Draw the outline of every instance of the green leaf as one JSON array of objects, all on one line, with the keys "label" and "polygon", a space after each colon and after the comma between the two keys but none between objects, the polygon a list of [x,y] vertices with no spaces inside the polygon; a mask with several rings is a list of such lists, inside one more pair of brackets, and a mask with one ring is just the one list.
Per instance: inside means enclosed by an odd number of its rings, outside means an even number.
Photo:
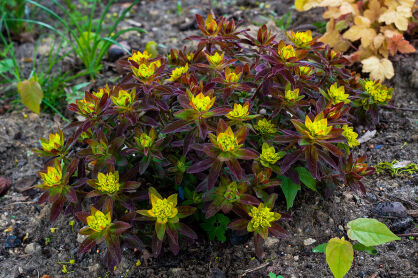
[{"label": "green leaf", "polygon": [[157,237],[159,240],[163,240],[166,228],[166,224],[161,223],[157,222],[155,224],[155,229]]},{"label": "green leaf", "polygon": [[375,219],[365,218],[359,218],[349,222],[347,225],[349,229],[347,235],[352,240],[356,240],[367,247],[379,245],[395,240],[400,240],[400,238],[394,234],[388,229],[386,225],[382,223]]},{"label": "green leaf", "polygon": [[360,243],[357,243],[353,245],[353,249],[358,251],[365,252],[371,255],[375,255],[379,252],[373,247],[368,247]]},{"label": "green leaf", "polygon": [[306,186],[312,190],[317,192],[316,184],[316,180],[315,180],[307,169],[303,167],[297,167],[295,168],[299,175],[301,182]]},{"label": "green leaf", "polygon": [[13,60],[11,59],[5,59],[0,61],[0,73],[9,72],[11,72],[12,71],[14,67]]},{"label": "green leaf", "polygon": [[212,241],[216,238],[221,242],[225,242],[226,238],[225,234],[227,229],[227,225],[230,223],[230,219],[228,217],[221,213],[217,213],[217,214],[205,220],[205,222],[201,224],[201,226],[207,233],[210,240]]},{"label": "green leaf", "polygon": [[40,112],[40,105],[43,98],[43,94],[42,89],[38,82],[33,78],[29,79],[31,80],[25,80],[18,83],[17,87],[22,103],[28,108],[37,114],[41,113]]},{"label": "green leaf", "polygon": [[314,253],[325,253],[328,243],[324,243],[324,244],[319,245],[313,248],[312,251]]},{"label": "green leaf", "polygon": [[346,273],[348,272],[352,265],[354,252],[351,243],[343,239],[336,238],[332,238],[328,243],[326,250],[326,259],[327,263],[331,270],[335,278],[343,278]]},{"label": "green leaf", "polygon": [[301,186],[292,182],[289,178],[282,176],[280,177],[282,181],[281,188],[286,198],[287,210],[293,206],[293,203],[297,193],[301,188]]}]

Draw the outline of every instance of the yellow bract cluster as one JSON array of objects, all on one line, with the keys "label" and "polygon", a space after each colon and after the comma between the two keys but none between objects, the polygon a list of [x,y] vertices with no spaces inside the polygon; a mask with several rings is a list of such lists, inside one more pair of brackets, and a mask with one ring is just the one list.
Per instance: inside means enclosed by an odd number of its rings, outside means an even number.
[{"label": "yellow bract cluster", "polygon": [[328,126],[327,120],[326,118],[318,119],[320,118],[315,118],[313,123],[311,120],[308,116],[306,116],[305,123],[306,128],[309,130],[310,134],[313,138],[327,135],[331,132],[332,128],[332,126]]},{"label": "yellow bract cluster", "polygon": [[93,111],[94,113],[95,108],[95,104],[91,102],[90,102],[83,98],[84,99],[78,100],[76,100],[76,104],[79,109],[80,113],[83,115],[90,115]]},{"label": "yellow bract cluster", "polygon": [[264,135],[270,134],[274,134],[277,131],[275,127],[271,122],[264,118],[260,120],[259,119],[256,125],[254,127],[257,131]]},{"label": "yellow bract cluster", "polygon": [[59,133],[55,133],[57,134],[49,134],[49,140],[41,138],[41,145],[43,150],[49,152],[53,150],[58,150],[62,148],[64,144],[64,138],[63,134]]},{"label": "yellow bract cluster", "polygon": [[377,103],[383,103],[391,100],[392,98],[392,93],[390,92],[389,91],[387,87],[376,81],[370,80],[369,80],[365,82],[364,88],[368,94],[372,96],[373,100]]},{"label": "yellow bract cluster", "polygon": [[187,73],[189,68],[187,63],[185,66],[181,67],[179,67],[173,70],[170,76],[169,82],[170,81],[175,81],[181,77],[182,75]]},{"label": "yellow bract cluster", "polygon": [[211,98],[210,96],[206,96],[202,94],[204,93],[199,93],[198,95],[194,96],[192,96],[190,103],[191,106],[196,110],[200,112],[205,112],[209,110],[213,105],[215,103],[216,97]]},{"label": "yellow bract cluster", "polygon": [[307,76],[311,76],[313,73],[313,68],[312,68],[308,66],[300,66],[299,69],[298,74],[303,76],[303,75]]},{"label": "yellow bract cluster", "polygon": [[119,90],[119,91],[117,96],[113,96],[111,97],[113,104],[122,109],[126,109],[131,107],[135,100],[136,94],[135,90],[131,90],[130,92],[123,90]]},{"label": "yellow bract cluster", "polygon": [[304,48],[309,47],[312,41],[313,40],[311,31],[309,29],[308,31],[302,32],[298,32],[294,33],[293,31],[286,33],[290,40],[293,42],[296,47],[300,48]]},{"label": "yellow bract cluster", "polygon": [[238,82],[241,75],[241,73],[237,74],[234,72],[228,69],[226,70],[225,71],[225,80],[229,83],[234,83]]},{"label": "yellow bract cluster", "polygon": [[220,55],[218,52],[215,52],[215,54],[211,55],[206,54],[207,59],[209,63],[213,66],[218,66],[223,60],[224,56],[224,52],[223,51]]},{"label": "yellow bract cluster", "polygon": [[343,130],[342,134],[347,140],[347,144],[348,142],[349,147],[354,147],[359,145],[360,144],[357,139],[358,135],[356,132],[354,132],[352,127],[347,127],[349,126],[345,125],[343,127],[344,132]]},{"label": "yellow bract cluster", "polygon": [[224,198],[228,200],[230,202],[234,202],[240,199],[240,196],[237,183],[235,181],[228,184],[228,185],[224,194]]},{"label": "yellow bract cluster", "polygon": [[150,148],[152,145],[154,140],[153,139],[153,138],[145,133],[141,133],[139,138],[137,138],[137,144],[144,148]]},{"label": "yellow bract cluster", "polygon": [[296,90],[286,90],[285,93],[285,98],[287,101],[294,102],[299,98],[299,92],[300,92],[299,88],[294,89]]},{"label": "yellow bract cluster", "polygon": [[92,215],[91,215],[86,218],[88,226],[92,229],[97,232],[99,232],[107,228],[111,223],[111,215],[109,211],[106,215],[102,212],[98,210],[95,210]]},{"label": "yellow bract cluster", "polygon": [[215,35],[216,32],[215,31],[217,30],[218,26],[216,22],[213,18],[213,15],[211,14],[210,13],[205,21],[205,29],[211,34]]},{"label": "yellow bract cluster", "polygon": [[218,134],[217,138],[216,138],[218,146],[222,151],[229,152],[237,150],[242,146],[238,144],[238,141],[233,132],[231,128],[232,127],[228,127],[226,131]]},{"label": "yellow bract cluster", "polygon": [[328,91],[329,98],[330,97],[332,100],[333,104],[337,104],[341,102],[343,102],[346,104],[350,102],[349,98],[348,100],[349,94],[345,94],[345,90],[344,86],[342,86],[338,87],[337,83],[333,83]]},{"label": "yellow bract cluster", "polygon": [[262,153],[260,154],[260,158],[259,158],[262,165],[266,167],[270,167],[270,165],[274,165],[278,160],[282,158],[283,155],[281,153],[277,153],[275,150],[274,146],[270,146],[266,143],[263,143],[262,148]]},{"label": "yellow bract cluster", "polygon": [[243,105],[235,103],[234,105],[234,109],[227,114],[227,118],[232,119],[243,119],[247,116],[249,115],[249,103],[247,102]]},{"label": "yellow bract cluster", "polygon": [[[152,205],[152,209],[148,211],[150,216],[152,217],[156,217],[157,218],[157,222],[162,223],[167,223],[169,219],[174,218],[178,213],[178,209],[176,208],[177,202],[177,198],[175,194],[168,198],[161,199],[156,196],[155,196],[151,199]],[[175,196],[175,202],[173,197],[172,196]]]},{"label": "yellow bract cluster", "polygon": [[152,58],[152,54],[147,52],[146,50],[142,53],[139,51],[134,52],[132,56],[128,59],[135,62],[138,64],[141,64],[148,61],[148,60]]},{"label": "yellow bract cluster", "polygon": [[138,67],[134,66],[131,67],[132,70],[136,77],[137,77],[142,81],[147,81],[155,74],[155,70],[161,66],[161,61],[159,60],[151,62],[149,61],[152,57],[152,54],[145,51],[142,53],[139,51],[137,51],[128,59],[135,62],[138,64]]},{"label": "yellow bract cluster", "polygon": [[119,178],[119,173],[117,172],[111,173],[113,172],[110,172],[106,174],[100,173],[98,174],[97,183],[97,189],[101,192],[109,194],[113,194],[119,191],[120,187]]},{"label": "yellow bract cluster", "polygon": [[296,57],[296,53],[292,45],[286,45],[288,46],[283,46],[278,48],[278,53],[281,58],[286,61],[287,60],[293,57]]},{"label": "yellow bract cluster", "polygon": [[271,222],[277,221],[277,220],[281,218],[281,214],[274,212],[272,212],[270,208],[266,207],[265,207],[263,203],[260,203],[258,207],[252,207],[250,211],[248,214],[251,218],[251,219],[248,224],[247,229],[249,232],[259,231],[263,231],[271,227]]},{"label": "yellow bract cluster", "polygon": [[101,99],[104,94],[110,95],[108,94],[110,94],[110,90],[108,86],[107,84],[105,88],[99,88],[99,90],[98,91],[94,91],[91,93],[99,99]]},{"label": "yellow bract cluster", "polygon": [[62,170],[60,165],[58,164],[57,163],[56,167],[47,167],[47,171],[46,173],[40,172],[40,176],[43,182],[42,186],[43,185],[44,185],[48,187],[53,187],[57,185],[61,184],[62,176]]}]

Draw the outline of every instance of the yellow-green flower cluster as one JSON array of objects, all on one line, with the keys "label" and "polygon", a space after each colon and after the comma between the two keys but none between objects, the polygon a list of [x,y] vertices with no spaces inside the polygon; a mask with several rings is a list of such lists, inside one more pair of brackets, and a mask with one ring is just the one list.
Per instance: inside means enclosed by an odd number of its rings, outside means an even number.
[{"label": "yellow-green flower cluster", "polygon": [[376,81],[370,80],[369,80],[365,82],[364,87],[367,93],[373,97],[374,102],[379,103],[384,103],[391,100],[392,98],[392,94],[388,89],[387,87],[383,85]]},{"label": "yellow-green flower cluster", "polygon": [[264,135],[270,134],[274,134],[277,131],[274,125],[274,124],[271,123],[271,121],[264,118],[259,120],[258,120],[257,124],[254,127],[257,131]]},{"label": "yellow-green flower cluster", "polygon": [[42,138],[41,139],[41,145],[43,150],[49,152],[50,152],[53,150],[58,150],[62,148],[64,144],[64,136],[61,132],[59,133],[53,134],[49,134],[49,140]]},{"label": "yellow-green flower cluster", "polygon": [[306,116],[305,121],[305,125],[308,130],[309,130],[311,137],[315,138],[316,137],[328,135],[331,131],[332,130],[332,126],[328,126],[326,117],[321,119],[319,118],[315,118],[313,123],[311,120],[308,116]]},{"label": "yellow-green flower cluster", "polygon": [[207,59],[210,64],[211,65],[216,67],[217,66],[223,61],[224,56],[224,52],[223,51],[220,55],[218,52],[216,52],[212,55],[206,54]]},{"label": "yellow-green flower cluster", "polygon": [[263,143],[262,148],[262,153],[261,153],[259,158],[262,165],[266,167],[271,167],[271,165],[274,165],[277,161],[283,157],[283,153],[281,152],[276,152],[274,146],[270,146],[266,143]]},{"label": "yellow-green flower cluster", "polygon": [[140,136],[137,141],[138,145],[144,148],[150,148],[152,145],[154,140],[153,139],[153,138],[145,133],[141,133]]},{"label": "yellow-green flower cluster", "polygon": [[107,84],[105,88],[99,88],[99,90],[98,91],[94,91],[91,93],[99,99],[101,99],[104,94],[110,95],[108,94],[110,94],[110,90],[108,86]]},{"label": "yellow-green flower cluster", "polygon": [[238,82],[240,77],[242,73],[237,74],[228,68],[225,71],[225,80],[229,83],[234,83]]},{"label": "yellow-green flower cluster", "polygon": [[130,108],[135,101],[136,93],[136,91],[135,90],[131,90],[130,92],[123,90],[119,90],[118,94],[117,96],[113,96],[111,97],[113,104],[119,108],[120,109],[125,110],[130,109]]},{"label": "yellow-green flower cluster", "polygon": [[349,98],[348,100],[349,94],[345,94],[345,90],[344,86],[340,86],[339,88],[336,82],[335,83],[331,85],[330,89],[328,90],[328,94],[329,96],[332,100],[333,104],[337,104],[341,102],[343,102],[346,104],[350,102]]},{"label": "yellow-green flower cluster", "polygon": [[227,152],[231,152],[237,150],[242,146],[238,144],[238,141],[233,132],[231,128],[232,127],[228,127],[226,131],[218,134],[217,138],[216,138],[218,146],[221,150]]},{"label": "yellow-green flower cluster", "polygon": [[190,105],[197,111],[201,112],[205,112],[209,110],[213,105],[215,103],[216,97],[211,98],[210,96],[206,96],[201,93],[197,94],[199,95],[193,96],[191,98]]},{"label": "yellow-green flower cluster", "polygon": [[83,98],[84,99],[76,100],[76,104],[79,109],[80,113],[83,115],[90,115],[93,111],[94,113],[95,108],[95,104]]},{"label": "yellow-green flower cluster", "polygon": [[149,61],[152,57],[152,54],[145,51],[142,53],[139,51],[137,51],[128,59],[138,64],[138,67],[134,66],[131,67],[132,70],[135,76],[142,81],[146,82],[147,81],[152,80],[151,77],[155,74],[155,70],[161,66],[161,61],[159,60],[151,62]]},{"label": "yellow-green flower cluster", "polygon": [[292,45],[286,45],[288,46],[284,46],[280,47],[279,45],[278,53],[281,58],[286,61],[287,60],[293,57],[296,57],[296,53]]},{"label": "yellow-green flower cluster", "polygon": [[43,182],[42,186],[43,185],[47,187],[53,187],[57,185],[60,185],[62,181],[62,170],[60,165],[58,164],[57,163],[55,167],[47,167],[47,171],[46,173],[40,172],[40,176]]},{"label": "yellow-green flower cluster", "polygon": [[247,102],[243,105],[235,103],[234,105],[234,109],[227,114],[227,118],[235,120],[240,119],[245,119],[249,114],[249,103]]},{"label": "yellow-green flower cluster", "polygon": [[138,64],[141,64],[148,61],[148,60],[152,58],[152,54],[147,52],[146,50],[142,53],[139,51],[134,52],[132,56],[128,59],[135,62]]},{"label": "yellow-green flower cluster", "polygon": [[271,222],[277,221],[277,220],[281,218],[281,214],[274,212],[272,212],[270,208],[266,207],[265,207],[263,203],[260,203],[258,207],[252,207],[249,213],[248,214],[251,218],[251,219],[248,224],[247,229],[249,232],[259,231],[265,233],[266,230],[270,227],[271,227]]},{"label": "yellow-green flower cluster", "polygon": [[[150,215],[157,218],[157,222],[162,223],[164,224],[168,222],[168,220],[175,217],[178,213],[178,209],[176,208],[177,202],[177,198],[175,194],[167,198],[161,199],[156,196],[154,202],[151,198],[152,204],[152,208],[149,212]],[[175,196],[175,201],[174,199],[172,196]]]},{"label": "yellow-green flower cluster", "polygon": [[224,198],[230,202],[234,202],[239,200],[240,198],[237,182],[236,183],[235,181],[228,184],[226,190],[224,194]]},{"label": "yellow-green flower cluster", "polygon": [[357,139],[358,135],[356,132],[354,132],[352,127],[347,127],[349,126],[345,125],[343,127],[344,132],[343,130],[342,134],[347,140],[348,145],[352,148],[353,147],[357,146],[360,144]]},{"label": "yellow-green flower cluster", "polygon": [[112,195],[113,194],[119,191],[120,187],[119,178],[119,173],[117,172],[111,173],[113,172],[110,172],[106,174],[100,173],[98,174],[97,183],[97,188],[100,192]]},{"label": "yellow-green flower cluster", "polygon": [[186,65],[182,67],[178,67],[172,71],[169,81],[175,81],[181,77],[183,75],[181,74],[186,74],[188,71],[188,64],[186,64]]},{"label": "yellow-green flower cluster", "polygon": [[295,32],[297,33],[291,32],[293,31],[287,33],[287,34],[289,38],[294,44],[296,47],[300,48],[304,48],[308,47],[311,43],[313,39],[312,37],[312,33],[309,29],[308,31],[302,32]]},{"label": "yellow-green flower cluster", "polygon": [[106,215],[102,212],[98,210],[94,210],[91,215],[86,218],[88,226],[92,229],[97,232],[103,231],[105,229],[110,226],[111,222],[111,215],[109,211]]},{"label": "yellow-green flower cluster", "polygon": [[300,92],[299,88],[295,88],[297,89],[291,90],[289,89],[285,91],[285,99],[290,102],[295,102],[299,97],[299,92]]},{"label": "yellow-green flower cluster", "polygon": [[313,68],[312,68],[308,66],[301,66],[297,69],[299,69],[297,73],[302,76],[311,76],[313,73]]}]

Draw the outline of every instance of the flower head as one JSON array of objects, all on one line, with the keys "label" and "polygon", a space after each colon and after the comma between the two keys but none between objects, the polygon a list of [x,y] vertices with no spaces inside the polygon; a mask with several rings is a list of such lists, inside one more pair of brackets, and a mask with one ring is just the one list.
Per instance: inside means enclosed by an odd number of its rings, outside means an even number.
[{"label": "flower head", "polygon": [[152,146],[153,142],[153,138],[145,133],[141,133],[139,138],[135,138],[138,140],[136,140],[138,145],[144,148],[148,148]]},{"label": "flower head", "polygon": [[92,206],[91,211],[91,215],[86,218],[88,226],[93,230],[97,232],[103,231],[104,230],[111,225],[111,214],[109,211],[106,215],[101,211],[94,209]]},{"label": "flower head", "polygon": [[98,174],[97,183],[97,187],[98,191],[111,195],[119,191],[120,187],[119,178],[119,174],[116,170],[114,173],[110,172],[106,174],[100,173]]},{"label": "flower head", "polygon": [[357,139],[358,135],[356,132],[354,132],[352,127],[347,127],[349,126],[345,125],[343,127],[344,132],[343,130],[342,134],[347,140],[348,145],[352,148],[353,147],[357,146],[360,144]]},{"label": "flower head", "polygon": [[286,47],[283,43],[283,45],[279,45],[278,52],[279,56],[285,61],[293,57],[296,57],[296,53],[292,45],[287,45]]},{"label": "flower head", "polygon": [[157,222],[162,223],[164,224],[168,222],[168,220],[173,218],[177,216],[178,212],[178,209],[176,208],[177,204],[177,194],[172,195],[167,198],[161,199],[157,196],[151,193],[151,199],[152,209],[148,211],[149,215],[153,217],[157,218]]},{"label": "flower head", "polygon": [[85,116],[89,115],[93,112],[95,111],[95,105],[93,102],[89,101],[84,98],[83,99],[77,100],[76,99],[76,104],[79,110],[80,114]]},{"label": "flower head", "polygon": [[266,234],[267,229],[270,227],[272,222],[276,221],[282,217],[279,213],[273,212],[272,213],[271,208],[267,207],[262,203],[260,203],[258,207],[252,207],[248,213],[248,214],[251,218],[247,226],[247,230],[250,232],[259,232],[262,234]]},{"label": "flower head", "polygon": [[312,75],[313,73],[313,68],[312,68],[308,66],[300,66],[297,71],[297,75],[298,74],[301,76],[308,76],[308,77]]},{"label": "flower head", "polygon": [[61,132],[54,134],[49,134],[49,140],[44,138],[40,138],[42,149],[47,152],[50,152],[54,150],[60,150],[64,145],[64,134]]},{"label": "flower head", "polygon": [[211,12],[206,19],[205,22],[205,28],[208,33],[212,36],[216,35],[218,30],[218,26],[217,22],[213,19],[213,16]]},{"label": "flower head", "polygon": [[273,134],[277,132],[276,128],[275,128],[274,124],[270,123],[272,122],[267,120],[268,119],[262,118],[264,119],[258,120],[257,124],[254,127],[257,131],[264,135],[271,134]]},{"label": "flower head", "polygon": [[223,132],[219,133],[216,139],[218,147],[223,151],[226,152],[231,152],[239,149],[243,145],[239,145],[237,137],[234,134],[231,128],[232,127],[228,127],[225,132]]},{"label": "flower head", "polygon": [[141,64],[148,61],[148,60],[152,58],[152,54],[150,52],[149,54],[146,50],[142,53],[139,51],[134,52],[132,56],[128,58],[130,59],[129,60],[136,62],[137,64]]},{"label": "flower head", "polygon": [[289,39],[293,42],[296,47],[301,48],[306,48],[313,42],[312,33],[309,29],[308,31],[302,32],[297,32],[295,33],[291,31],[291,32],[286,33]]},{"label": "flower head", "polygon": [[237,183],[235,181],[228,184],[225,191],[224,196],[225,199],[232,203],[238,201],[240,198],[240,194]]},{"label": "flower head", "polygon": [[181,77],[183,75],[181,74],[186,74],[188,71],[188,64],[186,64],[186,65],[182,67],[178,67],[172,71],[169,81],[175,81]]},{"label": "flower head", "polygon": [[45,173],[41,172],[39,173],[43,183],[42,185],[48,187],[53,187],[61,184],[62,180],[62,172],[61,165],[58,163],[56,163],[55,167],[47,167],[47,172]]},{"label": "flower head", "polygon": [[229,83],[234,83],[238,82],[240,77],[242,73],[238,73],[238,74],[228,68],[226,68],[225,71],[225,80]]},{"label": "flower head", "polygon": [[110,90],[108,86],[107,84],[105,88],[100,88],[96,91],[94,91],[91,93],[99,99],[101,99],[104,94],[108,95],[110,94]]},{"label": "flower head", "polygon": [[329,96],[332,100],[333,104],[337,104],[341,102],[343,102],[346,104],[350,102],[349,98],[348,100],[349,94],[345,94],[345,90],[344,86],[340,86],[339,88],[336,81],[335,83],[331,85],[330,89],[328,90],[328,94]]},{"label": "flower head", "polygon": [[133,72],[137,78],[138,77],[140,80],[144,80],[145,81],[149,79],[155,74],[155,70],[158,64],[152,63],[150,65],[142,64],[140,64],[138,68],[134,67],[132,67]]},{"label": "flower head", "polygon": [[328,126],[327,119],[328,118],[323,118],[323,114],[322,113],[315,117],[315,118],[313,122],[311,120],[308,115],[307,117],[306,115],[305,124],[306,128],[310,131],[310,136],[314,138],[317,137],[324,136],[328,135],[331,131],[332,130],[332,126]]},{"label": "flower head", "polygon": [[136,92],[134,89],[129,92],[124,90],[119,90],[118,95],[116,96],[112,96],[111,98],[114,105],[121,109],[125,110],[130,108],[134,102],[135,100]]},{"label": "flower head", "polygon": [[199,93],[199,94],[195,96],[191,96],[191,98],[190,105],[197,111],[201,112],[205,112],[209,110],[213,105],[215,102],[216,97],[212,97],[203,95],[203,93]]},{"label": "flower head", "polygon": [[273,165],[280,159],[284,156],[284,152],[276,152],[274,146],[270,146],[266,143],[263,143],[262,148],[262,153],[260,154],[260,158],[259,158],[262,165],[269,168],[272,164]]},{"label": "flower head", "polygon": [[371,80],[367,80],[364,84],[364,88],[367,94],[369,94],[372,98],[375,103],[384,103],[390,101],[392,98],[392,93],[387,87],[376,81]]},{"label": "flower head", "polygon": [[285,99],[290,102],[296,102],[294,101],[298,100],[299,96],[299,92],[300,92],[299,88],[297,88],[293,90],[287,89],[285,92]]},{"label": "flower head", "polygon": [[232,119],[245,119],[249,114],[249,102],[247,102],[243,105],[235,103],[234,105],[234,109],[227,114],[227,118]]},{"label": "flower head", "polygon": [[216,53],[212,55],[206,54],[206,57],[211,66],[213,66],[215,67],[219,65],[223,61],[224,57],[224,53],[223,51],[220,55],[218,52],[214,52]]}]

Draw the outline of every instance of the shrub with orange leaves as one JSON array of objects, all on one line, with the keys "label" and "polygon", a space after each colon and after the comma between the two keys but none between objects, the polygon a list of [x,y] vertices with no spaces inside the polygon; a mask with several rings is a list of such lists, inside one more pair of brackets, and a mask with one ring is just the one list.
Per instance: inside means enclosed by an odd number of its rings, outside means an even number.
[{"label": "shrub with orange leaves", "polygon": [[328,7],[322,17],[329,19],[326,28],[326,32],[319,40],[331,46],[334,50],[345,52],[352,46],[352,42],[360,41],[360,45],[351,56],[351,61],[361,61],[363,68],[363,72],[370,73],[370,77],[375,80],[391,79],[394,75],[394,71],[392,63],[389,59],[389,55],[393,56],[397,53],[411,53],[415,52],[415,48],[404,38],[403,33],[408,30],[408,26],[412,21],[413,14],[417,7],[414,0],[366,0],[362,1],[356,0],[295,0],[295,8],[300,11],[305,11],[315,7]]}]

